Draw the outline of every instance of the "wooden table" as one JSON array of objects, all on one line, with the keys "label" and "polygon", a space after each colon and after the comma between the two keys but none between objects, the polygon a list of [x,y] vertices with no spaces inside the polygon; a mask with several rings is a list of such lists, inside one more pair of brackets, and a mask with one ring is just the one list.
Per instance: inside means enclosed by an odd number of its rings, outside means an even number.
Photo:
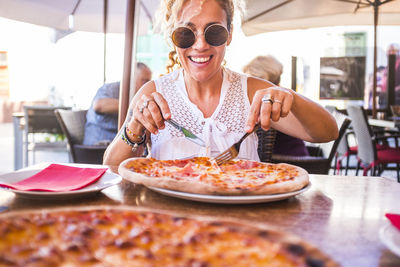
[{"label": "wooden table", "polygon": [[380,242],[378,234],[379,230],[388,221],[383,215],[388,212],[400,213],[400,184],[388,179],[377,177],[359,177],[343,176],[311,175],[312,188],[295,197],[283,201],[255,204],[238,205],[216,204],[195,202],[164,196],[139,185],[124,181],[119,185],[113,186],[90,198],[70,200],[35,200],[16,197],[13,193],[0,190],[0,212],[2,205],[7,211],[26,210],[36,210],[47,208],[110,205],[124,205],[145,207],[171,211],[181,214],[200,215],[212,216],[218,218],[233,218],[266,224],[279,229],[296,235],[316,246],[343,266],[355,267],[368,266],[400,266],[400,258],[393,254]]}]

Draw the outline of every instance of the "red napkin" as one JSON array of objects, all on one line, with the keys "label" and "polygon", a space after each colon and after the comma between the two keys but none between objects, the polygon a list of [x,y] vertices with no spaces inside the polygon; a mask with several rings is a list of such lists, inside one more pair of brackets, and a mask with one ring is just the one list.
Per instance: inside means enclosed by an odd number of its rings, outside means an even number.
[{"label": "red napkin", "polygon": [[57,192],[78,190],[87,186],[95,182],[105,173],[107,169],[85,168],[73,167],[57,164],[51,164],[46,168],[34,175],[16,183],[10,184],[0,184],[0,186],[6,187],[18,190],[31,191],[46,191]]},{"label": "red napkin", "polygon": [[395,227],[399,230],[400,230],[400,215],[398,214],[394,214],[389,213],[385,214],[385,215]]}]

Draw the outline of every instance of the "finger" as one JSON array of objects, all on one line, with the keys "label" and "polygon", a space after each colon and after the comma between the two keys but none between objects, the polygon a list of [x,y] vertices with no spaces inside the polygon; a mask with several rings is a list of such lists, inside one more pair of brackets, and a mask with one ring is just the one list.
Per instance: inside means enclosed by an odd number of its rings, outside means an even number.
[{"label": "finger", "polygon": [[271,106],[271,115],[270,115],[272,120],[276,122],[277,121],[280,119],[281,115],[281,113],[282,101],[278,99],[274,99],[274,101],[272,105]]},{"label": "finger", "polygon": [[248,118],[246,124],[245,131],[247,132],[251,132],[253,129],[255,124],[258,122],[260,113],[261,99],[263,95],[258,92],[257,91],[253,98],[252,104],[251,104]]},{"label": "finger", "polygon": [[153,119],[151,111],[148,109],[151,102],[155,102],[151,100],[153,99],[145,95],[142,95],[141,100],[138,104],[137,106],[138,110],[137,115],[137,120],[148,130],[152,133],[156,134],[158,133],[158,129],[157,125]]},{"label": "finger", "polygon": [[160,107],[158,105],[154,100],[150,100],[148,105],[147,109],[149,112],[153,122],[155,123],[155,125],[158,129],[162,129],[165,127],[164,123],[164,119],[161,113]]},{"label": "finger", "polygon": [[168,120],[171,118],[171,114],[168,103],[167,102],[163,96],[159,93],[157,92],[153,92],[152,95],[154,99],[155,103],[156,102],[160,109],[164,119],[167,120]]},{"label": "finger", "polygon": [[158,128],[156,124],[153,119],[152,115],[148,108],[144,108],[142,113],[140,113],[138,120],[139,118],[139,120],[147,130],[154,134],[157,134],[158,132]]},{"label": "finger", "polygon": [[270,128],[271,120],[271,116],[273,104],[269,101],[263,101],[261,102],[260,115],[260,122],[261,126],[264,130],[268,130]]},{"label": "finger", "polygon": [[293,102],[293,95],[289,94],[283,100],[281,106],[281,117],[286,117],[289,113],[291,109]]}]

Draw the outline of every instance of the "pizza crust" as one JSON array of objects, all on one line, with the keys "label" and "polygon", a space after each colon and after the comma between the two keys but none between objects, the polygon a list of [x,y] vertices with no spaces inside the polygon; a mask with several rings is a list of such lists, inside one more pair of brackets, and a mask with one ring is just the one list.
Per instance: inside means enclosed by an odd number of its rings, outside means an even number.
[{"label": "pizza crust", "polygon": [[[199,194],[222,195],[258,195],[275,194],[291,192],[299,190],[303,188],[309,184],[309,177],[307,171],[297,166],[284,163],[275,164],[271,163],[261,163],[267,165],[272,165],[276,167],[289,168],[297,170],[297,175],[291,179],[272,183],[267,182],[257,186],[250,188],[219,187],[211,184],[188,178],[180,180],[166,176],[153,177],[146,174],[133,171],[131,167],[134,164],[138,161],[145,161],[150,159],[142,158],[130,158],[121,163],[118,170],[120,175],[125,179],[137,184],[141,184],[150,187],[154,187],[190,193]],[[152,164],[150,160],[148,164]]]}]

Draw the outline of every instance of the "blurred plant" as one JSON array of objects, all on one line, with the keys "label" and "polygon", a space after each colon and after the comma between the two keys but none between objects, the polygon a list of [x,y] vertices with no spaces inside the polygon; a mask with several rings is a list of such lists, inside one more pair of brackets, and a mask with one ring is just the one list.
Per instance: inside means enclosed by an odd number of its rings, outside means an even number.
[{"label": "blurred plant", "polygon": [[65,135],[63,134],[54,134],[48,133],[50,134],[45,134],[44,139],[45,142],[57,142],[64,141],[65,139]]}]

